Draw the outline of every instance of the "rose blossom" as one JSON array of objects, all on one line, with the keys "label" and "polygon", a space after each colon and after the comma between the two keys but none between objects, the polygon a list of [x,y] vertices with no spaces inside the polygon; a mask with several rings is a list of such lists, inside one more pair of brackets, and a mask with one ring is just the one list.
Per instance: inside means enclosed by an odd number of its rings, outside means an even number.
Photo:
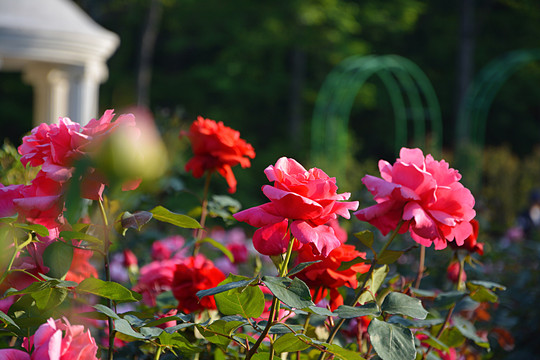
[{"label": "rose blossom", "polygon": [[320,262],[311,265],[296,275],[310,287],[312,294],[316,303],[326,296],[326,290],[330,290],[330,304],[332,309],[336,309],[338,306],[343,304],[343,299],[337,289],[343,286],[355,289],[358,285],[357,278],[357,274],[361,274],[367,272],[370,266],[364,263],[358,263],[345,270],[338,270],[342,263],[353,260],[359,257],[364,259],[366,254],[361,252],[357,251],[353,245],[346,245],[344,244],[331,251],[329,255],[325,256],[314,254],[311,247],[302,247],[298,252],[297,263],[301,263],[315,261],[319,260]]},{"label": "rose blossom", "polygon": [[470,191],[459,182],[461,175],[444,161],[435,161],[431,155],[424,156],[420,149],[413,149],[401,148],[400,156],[393,165],[383,160],[378,161],[382,179],[368,175],[361,180],[373,195],[377,204],[354,213],[359,219],[368,222],[376,227],[385,235],[396,228],[400,221],[404,221],[398,232],[403,233],[409,231],[413,239],[420,244],[429,247],[433,242],[436,250],[447,248],[447,241],[455,241],[460,247],[473,230],[470,222],[476,214],[473,208],[475,201]]},{"label": "rose blossom", "polygon": [[143,302],[150,306],[156,306],[156,296],[161,293],[170,290],[173,283],[173,280],[177,264],[178,264],[182,261],[178,259],[169,259],[171,260],[154,261],[144,266],[140,270],[140,276],[136,285],[133,290],[141,293],[143,297]]},{"label": "rose blossom", "polygon": [[473,230],[470,236],[466,238],[462,246],[457,245],[455,242],[450,242],[450,246],[454,249],[462,249],[466,250],[471,253],[477,253],[482,256],[483,254],[484,243],[477,242],[479,231],[479,224],[477,220],[473,219],[470,223],[471,223]]},{"label": "rose blossom", "polygon": [[69,270],[66,275],[66,281],[73,281],[77,283],[81,282],[85,279],[91,277],[98,278],[98,274],[96,269],[89,261],[93,254],[93,250],[87,250],[75,247],[73,250],[73,257],[71,265]]},{"label": "rose blossom", "polygon": [[229,193],[235,193],[237,181],[230,167],[240,164],[244,169],[251,166],[249,158],[253,159],[255,156],[255,152],[252,146],[244,140],[240,138],[240,133],[226,126],[221,122],[217,122],[200,116],[192,124],[188,132],[182,131],[180,137],[187,136],[190,140],[194,156],[185,166],[186,171],[192,171],[194,177],[199,178],[207,171],[216,171],[225,178],[229,187]]},{"label": "rose blossom", "polygon": [[289,241],[288,228],[301,245],[310,244],[316,253],[326,256],[335,248],[342,245],[333,228],[326,224],[340,215],[345,218],[350,218],[349,210],[356,210],[358,206],[358,201],[343,202],[350,197],[350,193],[337,194],[336,179],[330,177],[320,169],[314,168],[307,170],[294,159],[283,157],[276,162],[275,166],[269,166],[264,171],[269,181],[274,182],[274,186],[266,185],[262,188],[264,194],[270,199],[269,203],[241,211],[233,215],[235,219],[246,222],[254,227],[260,227],[253,236],[253,243],[256,250],[265,255],[277,255],[286,252]]},{"label": "rose blossom", "polygon": [[24,345],[29,350],[33,348],[31,360],[67,360],[71,359],[86,360],[97,360],[96,354],[98,348],[94,339],[91,335],[89,331],[84,332],[84,326],[80,325],[71,325],[65,317],[60,320],[55,321],[52,317],[44,324],[40,326],[34,335],[24,341]]},{"label": "rose blossom", "polygon": [[213,296],[206,296],[201,299],[197,297],[196,293],[201,290],[205,290],[215,287],[225,279],[225,275],[209,260],[201,254],[187,258],[176,266],[172,283],[172,291],[175,298],[179,301],[178,310],[185,313],[189,313],[200,310],[207,309],[216,309],[215,301]]},{"label": "rose blossom", "polygon": [[30,354],[26,352],[20,350],[14,349],[0,349],[0,359],[5,360],[31,360]]}]

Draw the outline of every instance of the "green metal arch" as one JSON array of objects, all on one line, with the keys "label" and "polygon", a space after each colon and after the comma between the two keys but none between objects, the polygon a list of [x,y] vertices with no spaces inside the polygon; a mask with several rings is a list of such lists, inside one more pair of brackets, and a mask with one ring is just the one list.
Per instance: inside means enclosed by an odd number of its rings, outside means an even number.
[{"label": "green metal arch", "polygon": [[346,59],[335,68],[326,78],[319,93],[315,106],[312,125],[312,144],[311,153],[312,161],[316,163],[331,164],[336,171],[343,171],[344,154],[347,150],[348,135],[348,123],[354,100],[362,86],[370,77],[377,75],[384,85],[390,98],[394,113],[396,134],[395,143],[396,154],[401,147],[407,144],[407,120],[412,118],[413,124],[415,145],[423,148],[425,144],[425,128],[426,120],[430,120],[433,139],[431,152],[435,155],[440,155],[442,138],[442,127],[439,103],[431,84],[421,69],[408,59],[395,55],[385,55],[381,56],[371,55],[369,56],[354,56]]},{"label": "green metal arch", "polygon": [[488,113],[491,106],[496,95],[507,80],[525,64],[535,61],[540,60],[540,49],[522,49],[509,52],[495,59],[482,69],[468,90],[465,96],[465,105],[461,109],[458,117],[457,130],[458,142],[463,144],[469,142],[481,149],[484,147]]}]

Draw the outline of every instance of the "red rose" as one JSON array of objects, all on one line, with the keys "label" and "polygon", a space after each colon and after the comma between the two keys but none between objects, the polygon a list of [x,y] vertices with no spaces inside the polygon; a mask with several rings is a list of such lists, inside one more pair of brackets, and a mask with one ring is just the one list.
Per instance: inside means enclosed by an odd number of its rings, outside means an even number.
[{"label": "red rose", "polygon": [[235,193],[237,183],[231,167],[240,164],[244,169],[251,166],[249,158],[253,159],[255,156],[254,148],[244,140],[240,138],[240,133],[226,126],[221,122],[216,123],[214,120],[206,119],[200,116],[193,123],[188,132],[182,131],[179,136],[187,136],[190,140],[194,156],[185,166],[186,171],[192,171],[194,177],[199,178],[207,171],[218,171],[226,180],[229,186],[229,193]]},{"label": "red rose", "polygon": [[286,252],[290,237],[287,232],[288,227],[288,220],[292,220],[290,227],[290,233],[303,245],[310,244],[316,252],[325,256],[341,244],[333,228],[326,223],[337,218],[338,215],[346,218],[350,217],[349,210],[356,210],[358,206],[358,201],[347,202],[341,201],[350,198],[350,193],[337,194],[336,179],[330,177],[320,169],[313,168],[308,171],[300,164],[292,159],[282,157],[277,161],[275,166],[270,166],[264,170],[269,181],[274,182],[274,186],[266,185],[262,188],[264,194],[270,199],[270,203],[244,210],[233,215],[238,220],[260,228],[254,234],[253,241],[255,249],[264,255],[277,255]]},{"label": "red rose", "polygon": [[424,156],[420,149],[413,149],[401,148],[400,156],[393,165],[383,160],[379,161],[379,167],[382,179],[367,175],[361,180],[373,195],[377,204],[354,213],[360,220],[368,222],[376,227],[385,235],[396,228],[401,221],[405,221],[398,232],[403,233],[409,231],[413,239],[420,244],[429,247],[433,242],[437,250],[446,248],[448,241],[455,241],[460,247],[473,230],[470,222],[476,214],[473,208],[475,201],[470,191],[459,182],[461,175],[444,161],[435,161],[431,155]]},{"label": "red rose", "polygon": [[78,248],[74,248],[72,263],[68,272],[66,276],[66,281],[73,281],[79,283],[85,279],[91,277],[98,278],[97,270],[89,261],[93,255],[93,251]]},{"label": "red rose", "polygon": [[200,299],[196,296],[197,292],[215,287],[225,279],[225,275],[209,260],[202,255],[187,258],[176,266],[172,283],[172,291],[174,296],[179,302],[178,309],[184,313],[189,313],[205,309],[216,309],[215,301],[213,296],[207,296]]},{"label": "red rose", "polygon": [[471,253],[475,252],[482,256],[483,254],[484,243],[479,243],[477,242],[479,231],[479,224],[477,220],[473,219],[470,223],[471,223],[473,230],[472,234],[465,240],[462,246],[457,245],[455,242],[450,242],[451,247],[454,249],[463,249],[468,251]]},{"label": "red rose", "polygon": [[346,245],[344,244],[332,250],[328,256],[317,255],[313,253],[311,247],[304,246],[298,252],[297,263],[308,262],[320,260],[320,262],[311,265],[296,275],[299,278],[305,282],[312,290],[312,295],[317,295],[314,301],[318,303],[327,293],[323,290],[330,289],[331,306],[333,310],[343,303],[343,300],[337,289],[342,286],[346,286],[354,289],[358,286],[357,279],[357,274],[366,273],[371,265],[363,263],[356,264],[345,270],[337,271],[342,263],[353,260],[358,257],[365,258],[365,253],[357,251],[353,245]]},{"label": "red rose", "polygon": [[[458,262],[453,262],[448,266],[447,271],[447,278],[453,283],[457,283],[459,282],[458,277],[459,279],[460,267],[460,263]],[[461,278],[461,282],[465,282],[467,278],[466,274],[464,270],[462,270]]]}]

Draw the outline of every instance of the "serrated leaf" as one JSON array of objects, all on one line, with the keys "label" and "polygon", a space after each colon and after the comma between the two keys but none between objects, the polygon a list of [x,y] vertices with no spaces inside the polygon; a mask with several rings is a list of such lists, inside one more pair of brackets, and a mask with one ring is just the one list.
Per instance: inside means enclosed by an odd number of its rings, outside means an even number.
[{"label": "serrated leaf", "polygon": [[[265,304],[264,295],[261,289],[257,286],[248,286],[246,287],[236,287],[225,292],[220,292],[214,296],[219,311],[226,315],[240,315],[245,318],[257,318],[263,313]],[[236,275],[231,274],[219,285],[225,285],[229,283],[237,283],[240,281],[244,281],[249,284],[254,280]]]},{"label": "serrated leaf", "polygon": [[104,305],[98,304],[97,304],[93,306],[98,312],[102,313],[108,317],[114,319],[120,319],[120,318],[113,310],[108,307]]},{"label": "serrated leaf", "polygon": [[292,268],[289,272],[288,271],[287,277],[291,277],[291,276],[296,274],[300,272],[306,268],[316,263],[318,263],[322,261],[320,260],[315,260],[317,261],[313,261],[300,263]]},{"label": "serrated leaf", "polygon": [[421,303],[420,299],[414,298],[402,293],[396,292],[390,292],[385,298],[380,309],[384,312],[391,314],[398,314],[408,316],[417,319],[425,319],[428,313],[424,308]]},{"label": "serrated leaf", "polygon": [[14,320],[2,311],[0,309],[0,319],[1,321],[8,325],[11,325],[19,329],[19,326],[13,321]]},{"label": "serrated leaf", "polygon": [[44,265],[50,269],[47,274],[51,277],[60,279],[64,277],[70,269],[72,262],[74,252],[73,247],[61,241],[56,241],[47,246],[42,255]]},{"label": "serrated leaf", "polygon": [[87,278],[80,283],[76,288],[76,292],[83,293],[92,294],[109,299],[119,302],[133,302],[141,300],[142,296],[135,292],[130,290],[115,282],[109,282],[94,278]]},{"label": "serrated leaf", "polygon": [[374,302],[370,302],[363,305],[357,306],[355,307],[344,305],[339,306],[335,311],[335,312],[340,318],[347,319],[370,315],[373,316],[380,316],[380,311],[378,305]]},{"label": "serrated leaf", "polygon": [[37,234],[44,237],[49,236],[49,231],[45,226],[38,224],[28,224],[16,223],[12,225],[14,226],[21,229],[22,229],[35,232]]},{"label": "serrated leaf", "polygon": [[365,231],[358,232],[353,235],[362,243],[362,244],[370,249],[374,252],[373,246],[374,240],[374,236],[372,232],[368,230],[363,230]]},{"label": "serrated leaf", "polygon": [[414,360],[416,355],[416,351],[414,343],[414,337],[412,333],[409,329],[397,324],[392,324],[373,318],[368,327],[368,333],[373,347],[379,356],[384,360]]},{"label": "serrated leaf", "polygon": [[150,221],[153,217],[152,213],[145,211],[138,211],[132,214],[132,213],[125,211],[120,218],[120,224],[123,229],[131,228],[140,231],[142,227]]},{"label": "serrated leaf", "polygon": [[114,327],[115,331],[116,331],[134,338],[139,339],[147,339],[147,337],[138,332],[135,331],[131,326],[127,320],[121,319],[116,319],[118,320],[114,320]]},{"label": "serrated leaf", "polygon": [[454,326],[459,330],[461,334],[467,338],[472,340],[478,345],[485,348],[489,349],[489,342],[486,340],[478,336],[476,332],[476,329],[472,323],[460,317],[457,316],[452,318]]},{"label": "serrated leaf", "polygon": [[197,243],[208,243],[212,245],[221,251],[229,260],[232,264],[234,261],[234,257],[231,251],[222,244],[211,238],[207,237],[202,239]]},{"label": "serrated leaf", "polygon": [[388,249],[378,256],[377,263],[383,265],[387,264],[391,264],[397,261],[401,256],[404,252],[405,251],[388,250]]},{"label": "serrated leaf", "polygon": [[358,303],[361,304],[374,300],[373,295],[377,292],[384,281],[389,270],[388,265],[383,266],[378,268],[373,271],[369,279],[366,283],[366,289],[358,299]]},{"label": "serrated leaf", "polygon": [[287,333],[279,337],[274,343],[274,348],[275,352],[279,354],[285,352],[291,352],[302,351],[311,346],[300,340],[295,334],[291,333]]},{"label": "serrated leaf", "polygon": [[188,216],[174,213],[165,208],[161,206],[158,206],[150,211],[155,219],[160,221],[169,223],[182,228],[198,229],[202,228],[200,224],[194,219]]},{"label": "serrated leaf", "polygon": [[434,303],[434,307],[439,308],[448,308],[462,299],[467,295],[465,292],[459,291],[449,291],[451,292],[441,293],[435,298]]},{"label": "serrated leaf", "polygon": [[61,231],[59,235],[59,237],[63,238],[65,241],[70,240],[83,240],[93,244],[99,245],[103,245],[103,241],[95,237],[85,233],[73,231]]},{"label": "serrated leaf", "polygon": [[304,282],[297,278],[292,279],[280,277],[276,277],[264,276],[261,280],[278,299],[287,305],[292,308],[302,309],[311,306],[315,306],[311,298],[310,290]]},{"label": "serrated leaf", "polygon": [[244,287],[248,286],[252,283],[254,279],[249,279],[245,278],[248,280],[243,280],[226,283],[222,284],[224,285],[219,285],[216,287],[199,291],[196,294],[200,299],[205,296],[209,296],[221,293],[222,292],[228,291],[235,288]]}]

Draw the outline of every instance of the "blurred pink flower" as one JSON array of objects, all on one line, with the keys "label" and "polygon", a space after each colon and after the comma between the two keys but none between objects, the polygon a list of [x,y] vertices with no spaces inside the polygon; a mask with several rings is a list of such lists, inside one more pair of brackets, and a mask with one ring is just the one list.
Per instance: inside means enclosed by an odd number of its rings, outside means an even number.
[{"label": "blurred pink flower", "polygon": [[30,354],[26,352],[20,350],[14,349],[0,349],[0,359],[5,360],[31,360]]},{"label": "blurred pink flower", "polygon": [[183,247],[185,243],[185,241],[183,237],[179,235],[173,235],[160,240],[158,240],[153,242],[151,250],[151,256],[153,260],[163,260],[173,258],[184,258],[186,251]]},{"label": "blurred pink flower", "polygon": [[172,289],[173,280],[177,265],[182,261],[178,259],[167,259],[169,260],[154,261],[140,268],[140,276],[137,283],[133,289],[133,290],[142,294],[143,298],[143,302],[149,306],[156,306],[156,296],[159,294]]},{"label": "blurred pink flower", "polygon": [[476,214],[473,208],[475,201],[470,191],[459,182],[461,175],[444,161],[435,161],[431,155],[424,156],[420,149],[413,149],[401,148],[400,156],[393,165],[383,160],[378,161],[382,179],[368,175],[361,180],[373,195],[377,204],[354,213],[360,220],[368,222],[376,227],[385,235],[396,228],[401,220],[405,221],[399,230],[400,234],[409,231],[413,239],[420,244],[429,247],[433,242],[436,250],[447,248],[447,241],[455,241],[457,245],[462,246],[465,240],[474,231],[470,223]]},{"label": "blurred pink flower", "polygon": [[265,169],[265,173],[269,181],[274,182],[274,186],[266,185],[262,188],[264,194],[270,199],[270,203],[244,210],[233,215],[238,220],[260,228],[254,233],[253,242],[256,250],[265,255],[277,255],[285,252],[290,238],[287,232],[289,219],[291,221],[290,230],[293,236],[299,240],[300,244],[312,246],[315,252],[325,256],[341,244],[332,227],[326,224],[331,220],[336,219],[338,215],[346,218],[350,218],[349,210],[356,210],[358,206],[358,201],[344,202],[350,197],[350,193],[337,194],[336,179],[330,177],[320,169],[314,168],[307,170],[300,164],[293,159],[282,157],[276,162],[275,166],[270,166]]}]

